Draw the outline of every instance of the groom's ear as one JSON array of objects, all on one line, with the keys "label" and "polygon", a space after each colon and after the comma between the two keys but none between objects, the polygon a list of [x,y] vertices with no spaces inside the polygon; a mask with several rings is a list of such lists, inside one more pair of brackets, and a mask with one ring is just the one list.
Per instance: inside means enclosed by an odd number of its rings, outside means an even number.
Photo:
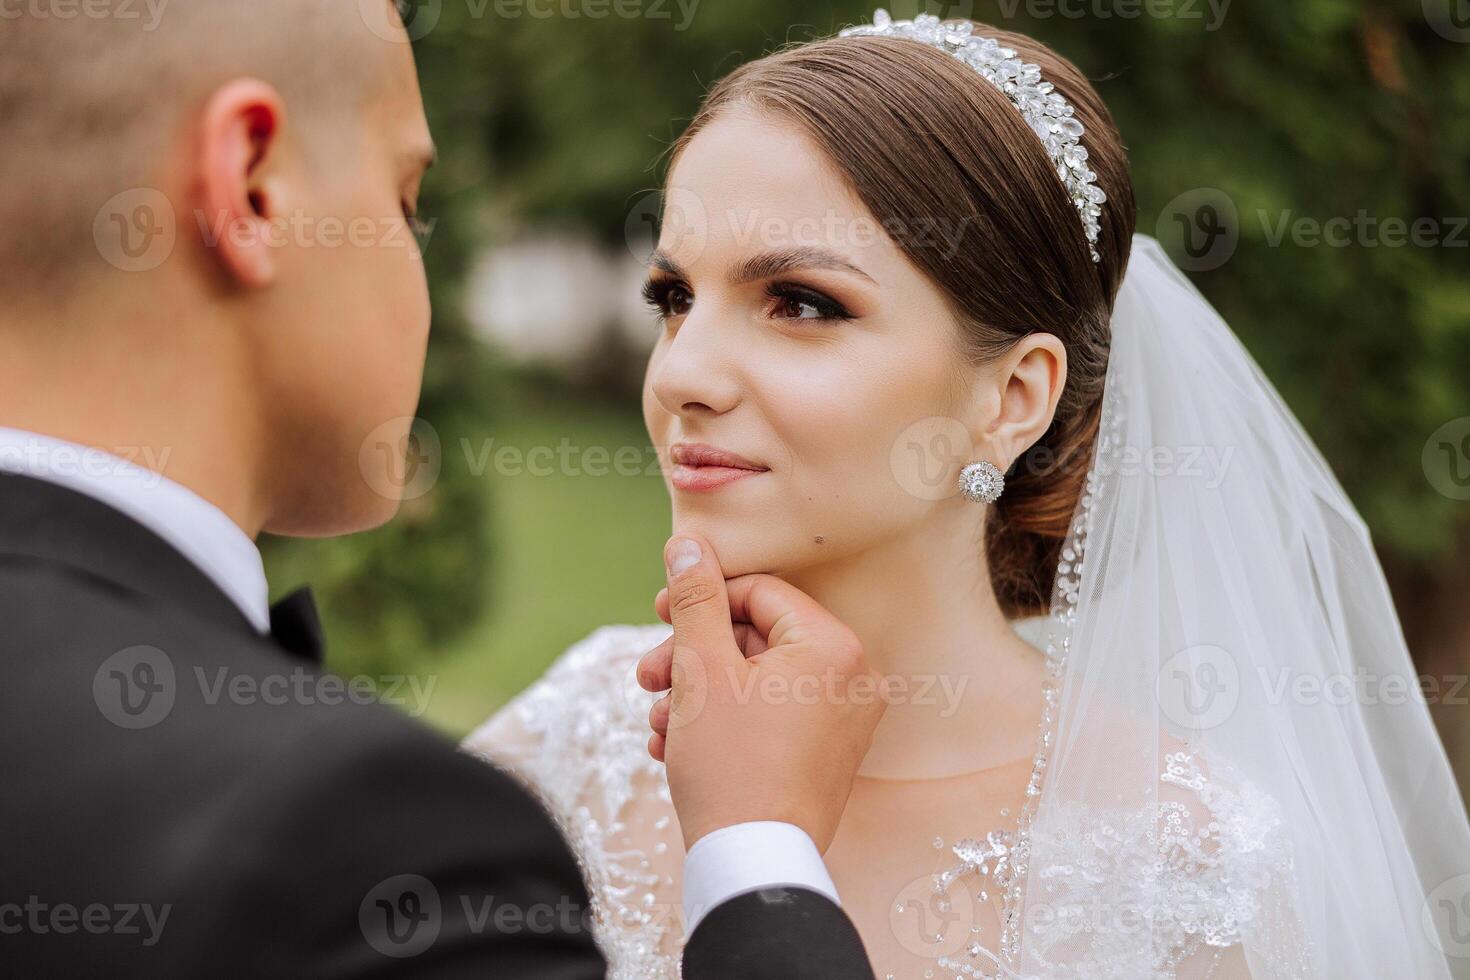
[{"label": "groom's ear", "polygon": [[230,82],[212,95],[203,114],[199,182],[204,212],[197,224],[207,250],[213,253],[226,275],[245,287],[262,287],[274,281],[277,272],[277,245],[271,223],[277,203],[273,188],[271,158],[278,150],[285,118],[284,103],[278,92],[269,84],[251,78]]}]

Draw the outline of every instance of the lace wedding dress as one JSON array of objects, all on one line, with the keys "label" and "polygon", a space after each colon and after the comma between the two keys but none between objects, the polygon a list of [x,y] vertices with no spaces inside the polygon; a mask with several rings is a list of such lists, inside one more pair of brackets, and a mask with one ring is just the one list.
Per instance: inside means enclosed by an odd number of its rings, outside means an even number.
[{"label": "lace wedding dress", "polygon": [[[962,899],[995,905],[994,927],[936,933],[917,976],[1122,980],[1371,980],[1470,977],[1470,821],[1423,701],[1392,697],[1395,681],[1417,680],[1366,529],[1319,454],[1234,335],[1152,239],[1139,235],[1116,306],[1101,429],[1089,478],[1059,564],[1051,611],[1034,641],[1049,657],[1034,763],[1019,812],[934,841],[938,864],[921,902],[938,914]],[[616,978],[655,980],[679,974],[681,838],[661,766],[646,756],[646,714],[653,699],[633,679],[635,661],[667,635],[667,626],[600,629],[560,658],[548,674],[466,741],[468,748],[513,770],[548,804],[578,852],[594,901],[594,928]],[[1341,678],[1360,682],[1349,699],[1326,695]],[[1227,461],[1216,473],[1197,470],[1201,457]]]},{"label": "lace wedding dress", "polygon": [[[639,658],[669,635],[667,625],[602,627],[561,656],[546,675],[466,740],[466,748],[510,770],[544,801],[571,840],[590,886],[596,935],[616,980],[665,980],[679,976],[679,953],[685,937],[679,909],[679,869],[685,852],[662,768],[647,755],[647,711],[655,696],[639,689],[633,672]],[[1126,978],[1224,976],[1217,970],[1244,930],[1262,933],[1282,927],[1272,890],[1291,872],[1291,857],[1273,801],[1248,783],[1207,772],[1199,759],[1183,750],[1166,754],[1160,774],[1160,805],[1147,812],[1094,813],[1075,807],[1050,824],[1030,827],[1030,835],[1044,834],[1055,848],[1057,863],[1032,873],[1067,879],[1078,916],[1039,924],[1027,941],[1062,948],[1084,937],[1092,952],[1064,976]],[[1028,836],[976,826],[974,836],[953,844],[954,869],[935,876],[936,896],[965,887],[1015,891],[1025,870]],[[956,956],[935,956],[932,977],[1007,976],[991,957],[1005,959],[1002,949],[986,949],[975,938]],[[1137,931],[1121,927],[1106,933],[1086,909],[1149,909],[1156,918],[1156,942],[1139,945]]]}]

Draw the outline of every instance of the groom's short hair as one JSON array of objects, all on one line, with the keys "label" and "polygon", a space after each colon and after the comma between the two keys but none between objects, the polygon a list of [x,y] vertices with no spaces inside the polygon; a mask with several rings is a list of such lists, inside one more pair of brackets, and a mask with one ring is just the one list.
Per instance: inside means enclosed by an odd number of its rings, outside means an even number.
[{"label": "groom's short hair", "polygon": [[105,0],[30,0],[0,6],[0,261],[9,267],[9,283],[58,286],[98,258],[91,227],[98,212],[117,193],[149,185],[166,150],[181,136],[190,113],[200,111],[211,93],[230,79],[252,76],[273,84],[285,98],[289,123],[308,133],[342,123],[354,126],[363,104],[378,91],[382,60],[373,52],[392,43],[383,29],[396,14],[394,0],[385,0],[381,24],[368,24],[370,0]]}]

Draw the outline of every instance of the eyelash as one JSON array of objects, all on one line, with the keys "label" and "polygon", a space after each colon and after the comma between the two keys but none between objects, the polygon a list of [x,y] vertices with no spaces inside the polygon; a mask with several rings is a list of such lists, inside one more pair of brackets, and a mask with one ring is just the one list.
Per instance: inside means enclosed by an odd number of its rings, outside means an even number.
[{"label": "eyelash", "polygon": [[[777,304],[796,303],[812,307],[818,315],[812,317],[786,317],[782,319],[805,320],[815,322],[836,322],[849,321],[855,318],[840,303],[823,293],[797,284],[785,282],[773,282],[766,287],[767,300]],[[687,303],[693,302],[693,293],[682,281],[667,279],[650,279],[643,288],[643,297],[657,315],[661,323],[676,315],[671,309],[671,302],[675,293],[679,292],[688,297]]]}]

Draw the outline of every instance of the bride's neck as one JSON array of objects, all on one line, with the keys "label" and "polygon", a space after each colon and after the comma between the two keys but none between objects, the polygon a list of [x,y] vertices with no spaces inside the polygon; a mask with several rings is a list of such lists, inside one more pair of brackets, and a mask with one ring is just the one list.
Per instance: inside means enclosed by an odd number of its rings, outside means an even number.
[{"label": "bride's neck", "polygon": [[1013,632],[990,587],[977,512],[966,507],[881,546],[785,576],[854,630],[876,670],[890,678],[890,704],[859,774],[865,777],[897,779],[937,778],[985,769],[1031,755],[1039,716],[1044,657]]}]

